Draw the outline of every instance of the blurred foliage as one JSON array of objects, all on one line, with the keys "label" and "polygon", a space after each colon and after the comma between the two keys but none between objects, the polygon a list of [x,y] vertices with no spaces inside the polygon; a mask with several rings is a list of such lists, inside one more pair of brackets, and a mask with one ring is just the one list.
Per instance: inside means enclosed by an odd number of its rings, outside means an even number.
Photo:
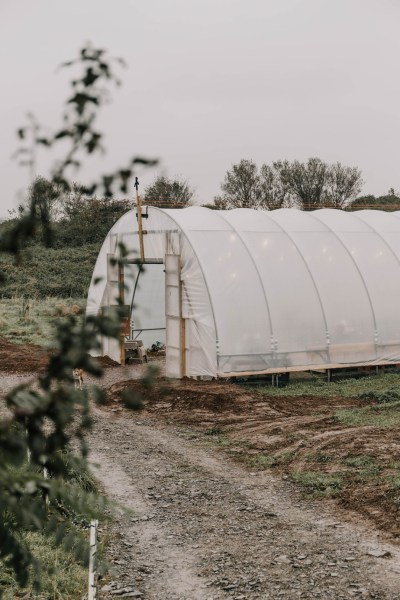
[{"label": "blurred foliage", "polygon": [[[126,65],[122,59],[110,57],[106,50],[88,44],[80,50],[76,59],[64,63],[60,66],[80,71],[79,75],[71,80],[70,94],[65,103],[62,126],[54,132],[47,134],[47,129],[38,123],[33,114],[29,113],[27,124],[16,130],[21,143],[15,154],[20,164],[29,168],[34,174],[37,153],[40,148],[53,149],[58,146],[63,149],[63,158],[55,162],[51,174],[51,182],[67,192],[71,190],[76,170],[82,166],[83,159],[88,155],[104,153],[103,134],[97,129],[98,112],[110,99],[109,84],[120,85],[120,81],[114,70]],[[134,175],[134,168],[139,165],[150,166],[157,164],[157,160],[134,156],[128,161],[127,165],[112,172],[102,175],[99,180],[82,187],[83,191],[90,195],[99,192],[107,198],[111,198],[116,191],[127,193],[129,183]]]},{"label": "blurred foliage", "polygon": [[[41,586],[41,564],[34,546],[28,543],[28,534],[40,533],[84,563],[88,561],[88,536],[78,534],[71,522],[80,529],[88,524],[89,519],[97,517],[101,498],[91,492],[88,477],[81,475],[86,472],[88,451],[86,436],[92,425],[90,401],[103,402],[103,390],[96,386],[75,391],[71,371],[77,367],[96,377],[101,377],[101,369],[89,353],[98,349],[101,335],[119,339],[123,312],[121,299],[116,299],[117,308],[112,315],[90,316],[84,320],[77,314],[68,314],[57,323],[54,347],[46,371],[34,382],[24,383],[9,392],[6,398],[8,416],[0,422],[0,563],[6,572],[13,571],[17,586],[24,587],[30,582],[36,590]],[[66,256],[63,265],[60,257],[87,243],[95,244],[100,241],[89,236],[97,226],[99,213],[106,214],[104,227],[108,232],[110,220],[115,220],[119,209],[114,202],[94,199],[86,203],[82,196],[100,191],[109,199],[116,189],[125,193],[136,165],[152,165],[155,161],[133,157],[126,167],[101,176],[100,180],[77,190],[72,176],[81,165],[85,156],[102,151],[102,134],[97,128],[98,111],[109,99],[108,83],[120,84],[113,67],[122,64],[122,60],[109,58],[105,51],[88,45],[82,48],[77,59],[62,65],[82,72],[71,81],[71,93],[65,104],[62,127],[50,135],[30,114],[27,125],[18,129],[20,145],[16,153],[18,160],[34,174],[37,153],[40,148],[49,149],[61,157],[54,163],[49,179],[33,178],[27,202],[0,231],[0,253],[15,259],[14,270],[7,261],[3,265],[11,281],[9,285],[17,285],[12,273],[23,261],[26,280],[31,279],[39,294],[55,285],[58,294],[71,294],[71,265],[78,257]],[[119,245],[112,263],[123,265],[127,257],[125,247]],[[57,267],[53,248],[55,239],[59,240]],[[47,248],[40,260],[39,242]],[[42,259],[43,265],[38,281],[38,264]],[[104,229],[96,235],[104,237]],[[0,587],[0,598],[5,589]],[[22,312],[28,314],[25,304]]]}]

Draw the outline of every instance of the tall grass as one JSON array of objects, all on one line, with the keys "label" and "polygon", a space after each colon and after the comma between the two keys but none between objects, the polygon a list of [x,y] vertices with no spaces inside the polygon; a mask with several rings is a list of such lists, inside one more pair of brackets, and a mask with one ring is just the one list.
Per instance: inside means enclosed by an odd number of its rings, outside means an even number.
[{"label": "tall grass", "polygon": [[87,587],[87,570],[74,559],[73,555],[56,546],[52,540],[39,533],[33,532],[23,532],[21,536],[41,564],[41,591],[33,596],[31,581],[23,591],[19,588],[10,570],[5,570],[0,561],[0,590],[2,600],[14,600],[18,598],[34,598],[38,600],[47,600],[51,599],[64,600],[76,600],[83,597]]}]

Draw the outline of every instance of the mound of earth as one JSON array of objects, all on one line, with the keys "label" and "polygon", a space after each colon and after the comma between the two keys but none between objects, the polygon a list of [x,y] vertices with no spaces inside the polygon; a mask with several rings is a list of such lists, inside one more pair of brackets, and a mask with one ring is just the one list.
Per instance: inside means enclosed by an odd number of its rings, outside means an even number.
[{"label": "mound of earth", "polygon": [[48,352],[40,346],[31,344],[15,344],[4,338],[0,338],[0,372],[7,373],[24,373],[42,371],[46,366],[48,362]]},{"label": "mound of earth", "polygon": [[[46,368],[51,352],[41,346],[32,344],[17,344],[0,336],[0,373],[22,373],[41,372]],[[103,357],[97,357],[96,360],[102,368],[108,368],[120,365],[107,356]]]},{"label": "mound of earth", "polygon": [[252,400],[252,396],[239,386],[221,381],[199,381],[191,379],[185,379],[178,381],[173,381],[166,378],[158,378],[150,387],[138,380],[129,380],[112,385],[107,392],[108,405],[121,401],[122,394],[128,392],[142,398],[145,409],[151,413],[170,413],[180,417],[180,422],[198,422],[202,415],[206,419],[208,415],[232,413],[238,414],[247,411],[249,404]]},{"label": "mound of earth", "polygon": [[104,356],[102,357],[96,357],[96,362],[103,368],[118,367],[121,365],[120,364],[112,359],[108,356]]}]

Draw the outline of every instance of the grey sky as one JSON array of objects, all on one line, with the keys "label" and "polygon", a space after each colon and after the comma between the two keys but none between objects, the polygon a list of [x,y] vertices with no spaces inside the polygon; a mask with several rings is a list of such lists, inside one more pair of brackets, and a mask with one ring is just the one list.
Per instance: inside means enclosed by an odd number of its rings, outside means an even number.
[{"label": "grey sky", "polygon": [[[185,176],[197,189],[197,202],[210,203],[231,163],[250,157],[260,164],[283,158],[304,160],[311,156],[362,168],[365,193],[383,194],[391,187],[400,189],[399,158],[400,123],[399,30],[400,2],[396,0],[141,0],[0,0],[0,65],[1,79],[0,130],[1,134],[0,163],[2,187],[0,217],[16,204],[16,191],[27,186],[28,173],[9,159],[16,146],[15,132],[28,109],[35,113],[39,121],[51,127],[59,126],[63,100],[67,99],[69,72],[55,69],[60,63],[75,56],[86,40],[126,59],[130,68],[122,72],[123,86],[113,92],[113,102],[104,109],[100,122],[106,133],[107,156],[92,162],[75,179],[90,180],[97,173],[123,165],[133,153],[162,159],[161,167],[141,176],[142,189],[159,171]],[[50,157],[44,150],[39,161],[38,174],[46,175]]]}]

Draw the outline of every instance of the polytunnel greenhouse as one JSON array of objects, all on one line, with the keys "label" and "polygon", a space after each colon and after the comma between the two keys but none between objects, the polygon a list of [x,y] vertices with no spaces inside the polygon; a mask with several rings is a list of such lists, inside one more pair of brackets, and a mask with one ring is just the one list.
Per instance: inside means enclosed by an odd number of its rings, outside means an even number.
[{"label": "polytunnel greenhouse", "polygon": [[[124,299],[132,324],[131,335],[140,337],[147,347],[157,340],[166,344],[166,370],[169,377],[200,376],[223,377],[278,373],[303,370],[400,363],[400,212],[389,213],[372,210],[350,212],[328,209],[306,212],[295,209],[264,211],[245,209],[218,211],[200,207],[173,209],[143,207],[143,226],[138,225],[137,210],[126,213],[111,229],[103,244],[96,263],[88,296],[87,315],[109,310],[117,303],[119,284],[124,281],[126,288]],[[121,362],[121,348],[118,340],[102,338],[101,353]],[[122,271],[109,260],[118,255],[120,241],[129,249],[129,258]]]}]

